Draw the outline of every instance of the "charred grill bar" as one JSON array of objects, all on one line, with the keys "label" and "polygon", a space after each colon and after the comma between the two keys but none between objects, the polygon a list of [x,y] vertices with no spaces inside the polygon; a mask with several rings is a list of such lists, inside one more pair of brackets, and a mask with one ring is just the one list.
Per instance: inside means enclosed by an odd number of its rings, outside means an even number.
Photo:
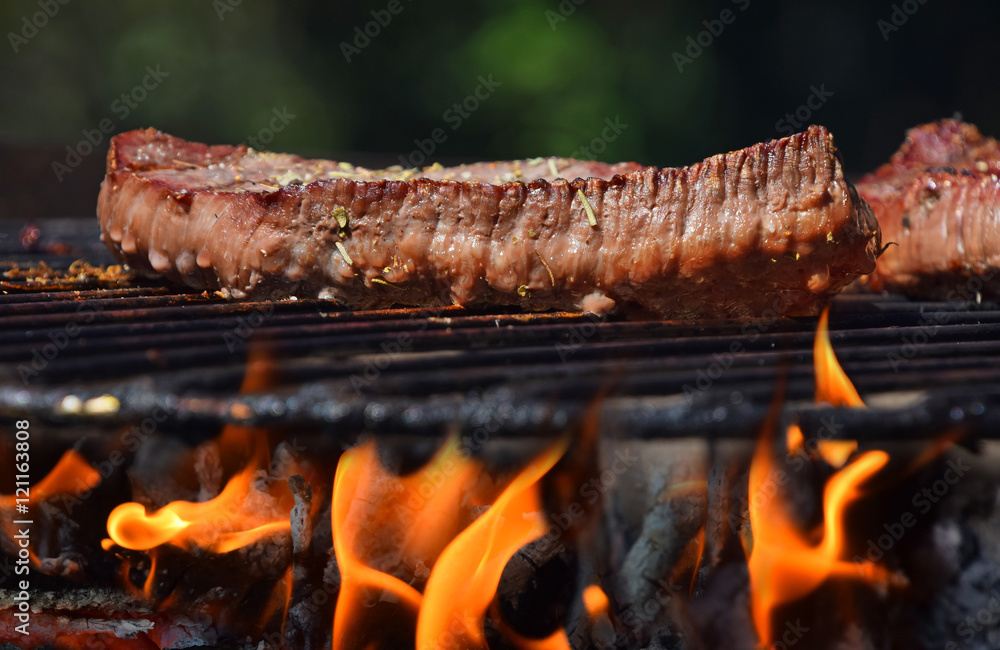
[{"label": "charred grill bar", "polygon": [[[371,433],[400,455],[404,467],[416,467],[406,448],[424,461],[449,431],[472,437],[481,432],[515,458],[568,429],[578,432],[596,411],[601,442],[612,453],[639,444],[655,478],[638,480],[625,491],[683,476],[678,448],[712,460],[707,503],[685,496],[676,508],[638,513],[619,502],[607,504],[601,530],[623,530],[631,545],[612,539],[603,541],[620,557],[618,593],[612,593],[620,634],[633,603],[654,598],[657,590],[638,577],[667,566],[685,566],[695,513],[723,521],[738,508],[740,480],[726,474],[726,462],[742,456],[762,432],[777,389],[782,392],[780,428],[797,421],[806,437],[858,439],[864,447],[897,446],[919,439],[921,449],[948,434],[971,448],[991,445],[1000,430],[1000,306],[968,294],[963,302],[919,301],[869,294],[839,295],[831,305],[831,341],[842,366],[868,404],[866,410],[814,406],[814,318],[779,318],[767,321],[637,321],[567,312],[523,313],[515,310],[407,309],[349,312],[323,301],[235,302],[210,293],[180,292],[171,286],[80,267],[64,271],[79,256],[104,265],[110,260],[87,247],[97,228],[86,222],[79,232],[63,224],[58,248],[43,235],[35,251],[23,251],[16,230],[0,240],[0,259],[9,259],[0,283],[0,413],[6,421],[28,417],[47,468],[67,448],[93,450],[102,463],[124,432],[155,416],[160,449],[173,450],[215,439],[225,424],[276,432],[335,460],[342,449]],[[165,548],[155,569],[141,551],[100,552],[104,520],[130,486],[117,465],[89,505],[99,514],[66,545],[55,534],[42,540],[46,551],[63,550],[35,580],[51,601],[39,600],[43,624],[92,630],[102,626],[116,639],[172,632],[155,643],[228,642],[206,617],[181,617],[148,605],[174,595],[204,614],[218,604],[194,596],[203,585],[193,576],[213,559]],[[258,545],[237,551],[212,569],[240,573],[249,562],[256,568],[236,589],[248,609],[271,618],[253,623],[259,631],[280,629],[290,647],[307,647],[329,632],[329,618],[282,618],[272,591],[286,565],[293,568],[288,609],[324,585],[335,594],[340,580],[337,564],[326,564],[323,533],[309,530],[307,488],[295,484],[299,536],[263,550]],[[700,629],[708,646],[727,643],[723,629],[736,614],[716,611],[735,602],[732,593],[746,589],[746,574],[725,567],[733,542],[719,522],[704,529],[703,559],[682,576],[700,595],[682,615],[671,610],[668,620],[673,630]],[[539,588],[523,596],[510,585],[530,585],[539,571],[555,584],[583,574],[581,557],[530,547],[513,560],[500,588],[498,606],[516,621]],[[548,633],[557,615],[576,621],[598,640],[600,623],[572,613],[539,609],[541,623],[520,621],[520,632]],[[71,582],[82,575],[106,585],[118,574],[144,596],[93,590]],[[126,455],[122,467],[154,472],[156,459]],[[619,647],[645,647],[653,640],[633,632],[614,638]],[[272,467],[294,466],[287,441],[275,447]],[[958,533],[962,543],[986,543],[996,532]],[[883,504],[867,534],[878,540],[878,523],[896,511]],[[312,503],[326,504],[325,486],[313,484]],[[947,599],[967,595],[960,584],[935,596]],[[966,523],[947,512],[941,520],[965,531]],[[971,562],[959,572],[961,583],[980,570]],[[940,616],[948,634],[958,625],[947,613]],[[656,550],[671,537],[684,538],[679,546]],[[557,515],[570,511],[559,503],[547,506]],[[911,476],[902,493],[921,485]],[[934,581],[917,577],[918,591]],[[60,272],[38,270],[41,260]],[[715,570],[698,578],[701,565]],[[732,625],[750,631],[745,620]]]}]

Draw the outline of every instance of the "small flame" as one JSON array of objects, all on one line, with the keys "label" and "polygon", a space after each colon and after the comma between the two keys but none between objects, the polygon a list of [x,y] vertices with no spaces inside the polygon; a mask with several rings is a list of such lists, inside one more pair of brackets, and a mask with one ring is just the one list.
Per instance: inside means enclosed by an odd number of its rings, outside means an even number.
[{"label": "small flame", "polygon": [[589,585],[583,590],[582,597],[585,608],[591,618],[595,618],[599,615],[607,612],[609,607],[609,599],[599,585]]},{"label": "small flame", "polygon": [[[844,535],[844,511],[864,494],[859,486],[888,462],[888,455],[881,451],[871,451],[860,456],[830,479],[824,491],[824,521],[815,535],[806,535],[800,532],[776,497],[761,500],[751,499],[749,512],[753,536],[753,546],[748,563],[751,581],[753,619],[762,644],[767,645],[772,641],[771,620],[775,608],[798,599],[813,591],[831,577],[862,579],[871,583],[888,583],[892,577],[885,569],[869,562],[859,563],[842,559],[846,554]],[[772,436],[765,436],[754,457],[750,473],[750,494],[764,494],[773,468],[770,440]],[[820,539],[815,545],[809,539]]]},{"label": "small flame", "polygon": [[804,450],[804,436],[800,427],[796,424],[790,424],[787,429],[786,434],[786,446],[790,454],[798,454]]},{"label": "small flame", "polygon": [[143,586],[143,594],[149,599],[153,599],[153,589],[155,585],[155,581],[158,561],[158,553],[151,553],[151,558],[149,572]]},{"label": "small flame", "polygon": [[[240,472],[232,478],[215,498],[202,502],[175,501],[150,514],[143,505],[134,502],[122,503],[110,513],[107,524],[109,537],[114,544],[133,550],[148,550],[167,543],[189,550],[199,548],[216,553],[226,553],[270,535],[290,531],[288,513],[293,503],[287,487],[276,495],[264,493],[254,484],[258,471],[267,466],[266,440],[264,435],[254,436],[234,428],[223,433],[219,441],[228,446],[251,439],[254,450],[252,458]],[[110,545],[106,540],[102,545],[108,549]]]},{"label": "small flame", "polygon": [[[833,350],[829,337],[829,306],[827,306],[820,317],[814,342],[814,363],[816,382],[815,400],[817,404],[827,403],[835,407],[866,408],[854,386],[840,365]],[[849,440],[822,440],[817,442],[817,451],[832,467],[842,467],[847,460],[858,448],[857,442]],[[790,444],[789,451],[795,451]],[[801,439],[801,430],[797,432]]]},{"label": "small flame", "polygon": [[816,393],[815,398],[817,403],[826,402],[835,407],[844,406],[855,408],[861,408],[866,407],[857,391],[837,360],[829,338],[829,306],[827,306],[820,317],[814,344],[814,361],[816,376]]}]

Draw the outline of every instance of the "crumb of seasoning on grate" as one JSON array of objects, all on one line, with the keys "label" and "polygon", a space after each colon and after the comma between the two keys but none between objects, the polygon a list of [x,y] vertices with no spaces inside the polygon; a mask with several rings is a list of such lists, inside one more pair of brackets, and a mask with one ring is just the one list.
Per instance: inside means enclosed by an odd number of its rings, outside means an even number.
[{"label": "crumb of seasoning on grate", "polygon": [[43,288],[54,290],[64,289],[69,290],[95,285],[103,287],[121,286],[130,283],[135,277],[134,273],[124,265],[96,266],[77,259],[64,271],[52,268],[43,261],[27,268],[21,268],[17,265],[2,273],[3,277],[9,280],[22,282],[24,284],[12,285],[4,283],[6,288],[36,289]]}]

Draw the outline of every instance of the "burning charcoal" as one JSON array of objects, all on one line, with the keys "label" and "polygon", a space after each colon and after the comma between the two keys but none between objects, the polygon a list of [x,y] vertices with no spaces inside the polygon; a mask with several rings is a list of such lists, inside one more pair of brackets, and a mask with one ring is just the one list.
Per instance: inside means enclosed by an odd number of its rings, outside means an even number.
[{"label": "burning charcoal", "polygon": [[746,476],[745,472],[746,460],[750,455],[746,443],[721,441],[711,444],[712,463],[707,478],[707,518],[705,528],[705,543],[700,574],[716,567],[725,560],[741,561],[744,556],[740,540],[740,528],[746,522],[747,512],[739,498],[740,486],[745,484]]},{"label": "burning charcoal", "polygon": [[[707,516],[705,474],[703,469],[706,447],[699,443],[644,443],[639,448],[633,440],[626,445],[621,444],[607,457],[612,459],[610,470],[618,473],[612,505],[620,514],[627,535],[635,539],[624,553],[611,544],[612,558],[621,553],[620,567],[613,572],[613,586],[611,594],[617,630],[641,644],[649,643],[653,629],[664,627],[677,631],[679,622],[672,619],[683,614],[676,596],[690,589],[690,571],[700,562],[700,540]],[[692,542],[695,546],[690,566],[682,566],[681,560],[691,549]],[[609,483],[610,477],[602,473],[602,482]]]},{"label": "burning charcoal", "polygon": [[663,629],[659,629],[653,636],[646,650],[701,650],[703,647],[697,637],[691,634],[687,634],[673,630]]},{"label": "burning charcoal", "polygon": [[[930,507],[918,498],[933,497],[940,500],[925,516],[937,515],[926,533],[912,532],[914,539],[900,538],[903,565],[910,570],[913,587],[905,624],[897,625],[896,635],[907,634],[929,647],[957,650],[983,650],[1000,647],[1000,507],[1000,487],[996,469],[996,448],[989,444],[982,459],[955,452],[928,469],[929,474],[917,490],[918,504],[926,509]],[[954,481],[946,492],[942,481],[948,468]],[[957,467],[964,474],[957,478]]]},{"label": "burning charcoal", "polygon": [[497,599],[502,620],[520,635],[532,638],[544,638],[564,625],[567,611],[576,591],[577,558],[573,549],[564,546],[547,544],[543,538],[522,548],[510,559],[505,567],[497,589]]},{"label": "burning charcoal", "polygon": [[[32,593],[31,643],[39,647],[50,645],[57,647],[147,647],[151,641],[158,648],[180,648],[213,645],[220,639],[210,619],[181,614],[157,613],[144,601],[115,590],[92,588],[65,588],[58,591],[36,591]],[[6,647],[5,642],[17,644],[8,647],[23,647],[24,637],[7,635],[14,627],[6,624],[5,616],[13,610],[5,592],[0,592],[0,647]]]},{"label": "burning charcoal", "polygon": [[710,573],[705,582],[702,591],[688,603],[691,618],[706,648],[725,648],[729,650],[757,650],[756,636],[750,614],[750,606],[748,596],[748,576],[745,564],[730,562],[726,562]]},{"label": "burning charcoal", "polygon": [[324,619],[314,614],[316,608],[308,601],[314,588],[310,580],[312,554],[311,556],[312,526],[310,512],[312,501],[312,489],[302,476],[294,475],[289,480],[289,486],[294,496],[295,504],[291,512],[291,532],[293,551],[290,574],[291,584],[287,608],[284,632],[284,641],[287,647],[308,650],[319,646],[318,640],[321,636],[317,625]]},{"label": "burning charcoal", "polygon": [[[689,541],[695,536],[704,525],[705,517],[704,495],[688,495],[659,504],[645,517],[642,533],[627,555],[620,573],[616,578],[616,603],[619,608],[636,608],[650,615],[651,629],[667,624],[673,627],[668,616],[671,608],[658,605],[670,602],[675,594],[682,593],[682,588],[671,580],[671,575]],[[647,632],[640,629],[638,633],[641,640]],[[648,603],[657,603],[656,607],[649,607]]]}]

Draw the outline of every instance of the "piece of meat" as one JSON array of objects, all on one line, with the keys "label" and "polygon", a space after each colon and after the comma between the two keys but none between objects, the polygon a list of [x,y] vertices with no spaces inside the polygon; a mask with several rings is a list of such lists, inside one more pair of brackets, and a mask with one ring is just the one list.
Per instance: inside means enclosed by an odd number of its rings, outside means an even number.
[{"label": "piece of meat", "polygon": [[951,118],[909,129],[905,142],[886,164],[858,181],[858,190],[875,210],[886,242],[894,242],[878,260],[877,272],[869,280],[874,289],[884,288],[922,298],[968,299],[978,294],[1000,299],[1000,146],[994,138],[984,138],[975,126]]},{"label": "piece of meat", "polygon": [[843,176],[841,160],[828,130],[815,126],[802,133],[711,158],[687,168],[671,169],[548,158],[445,168],[369,170],[345,164],[231,147],[190,143],[149,128],[113,137],[98,207],[103,239],[117,257],[142,273],[162,275],[197,288],[220,289],[238,298],[315,297],[334,299],[353,309],[394,305],[520,305],[528,309],[582,309],[601,313],[621,303],[664,317],[740,317],[813,314],[831,294],[873,269],[881,238],[872,211]]}]

